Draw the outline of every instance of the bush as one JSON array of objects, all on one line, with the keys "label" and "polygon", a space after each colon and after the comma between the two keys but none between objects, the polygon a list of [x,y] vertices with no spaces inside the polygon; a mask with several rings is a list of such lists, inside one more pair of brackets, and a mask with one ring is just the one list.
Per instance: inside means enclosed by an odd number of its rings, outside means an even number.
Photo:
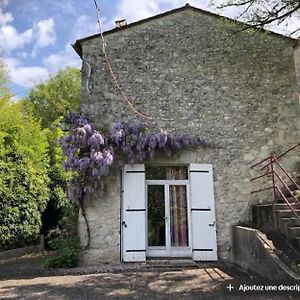
[{"label": "bush", "polygon": [[[58,143],[58,139],[64,134],[62,132],[57,126],[47,130],[47,139],[49,144],[48,153],[49,160],[48,179],[49,177],[48,187],[51,192],[49,195],[49,199],[45,210],[42,215],[42,226],[41,233],[47,236],[49,232],[54,230],[58,227],[58,222],[63,218],[64,214],[65,206],[69,204],[70,200],[68,198],[66,194],[67,181],[73,175],[64,171],[63,166],[64,157],[63,157],[61,148]],[[49,239],[46,239],[45,247],[48,249],[48,243]]]},{"label": "bush", "polygon": [[[42,266],[45,268],[71,268],[77,266],[78,248],[79,242],[77,234],[77,222],[78,210],[76,206],[71,203],[67,203],[63,208],[64,214],[63,218],[59,221],[59,227],[57,230],[50,232],[50,236],[47,237],[50,238],[49,244],[54,251],[55,249],[56,255],[47,259]],[[53,239],[53,234],[55,236]]]},{"label": "bush", "polygon": [[36,201],[36,196],[31,187],[35,184],[35,177],[27,171],[26,165],[20,161],[18,163],[9,161],[0,160],[0,243],[0,250],[6,250],[24,246],[31,243],[39,234],[41,223],[41,215],[38,201]]},{"label": "bush", "polygon": [[48,144],[43,132],[40,127],[39,123],[31,115],[23,113],[21,103],[12,103],[8,99],[0,98],[0,250],[6,250],[27,245],[32,243],[40,233],[41,223],[41,213],[45,208],[48,197],[48,178],[47,174],[48,164],[47,150]]},{"label": "bush", "polygon": [[76,247],[69,245],[71,246],[66,246],[61,249],[59,254],[53,257],[48,258],[45,262],[44,261],[43,267],[48,269],[51,268],[70,268],[75,267],[77,266],[77,262],[78,250]]}]

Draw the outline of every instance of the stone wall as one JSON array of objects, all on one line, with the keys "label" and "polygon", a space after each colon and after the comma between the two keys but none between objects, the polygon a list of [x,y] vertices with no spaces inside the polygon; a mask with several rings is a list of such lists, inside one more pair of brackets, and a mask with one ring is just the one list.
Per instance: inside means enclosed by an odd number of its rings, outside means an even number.
[{"label": "stone wall", "polygon": [[[218,247],[220,258],[227,259],[230,255],[230,230],[233,224],[248,222],[251,217],[251,204],[265,199],[266,195],[251,196],[250,191],[256,187],[249,182],[250,166],[255,162],[267,156],[273,151],[280,153],[299,141],[300,120],[295,69],[293,54],[294,41],[274,34],[239,31],[240,25],[207,13],[188,8],[182,11],[173,13],[106,34],[107,50],[113,67],[127,93],[138,109],[156,119],[150,123],[170,131],[185,132],[207,139],[218,146],[191,152],[185,152],[169,163],[212,163],[214,167],[214,176]],[[83,112],[89,115],[99,128],[110,128],[114,122],[137,117],[119,95],[112,82],[101,54],[100,38],[84,40],[81,44],[84,59],[91,64],[92,70],[90,81],[93,93],[88,93],[83,86],[81,107]],[[119,233],[119,185],[111,184],[109,196],[91,202],[88,215],[96,230],[92,247],[99,254],[97,259],[104,258],[109,253],[117,254],[119,245],[116,240]],[[293,168],[297,153],[291,153],[289,163]],[[102,238],[108,234],[114,236],[112,240],[103,243]],[[86,82],[87,70],[83,67],[83,82]]]},{"label": "stone wall", "polygon": [[[90,229],[91,235],[90,248],[81,252],[79,259],[79,265],[93,265],[113,261],[120,261],[120,199],[121,195],[120,184],[120,176],[119,172],[111,172],[102,185],[92,198],[85,199],[85,209]],[[81,246],[85,247],[87,243],[87,237],[86,224],[82,216],[80,214],[78,226]]]},{"label": "stone wall", "polygon": [[[300,93],[300,40],[298,40],[298,42],[295,48],[294,54],[295,64],[297,79],[298,85],[297,83],[298,87],[298,93]],[[300,101],[300,95],[299,97],[299,103]]]}]

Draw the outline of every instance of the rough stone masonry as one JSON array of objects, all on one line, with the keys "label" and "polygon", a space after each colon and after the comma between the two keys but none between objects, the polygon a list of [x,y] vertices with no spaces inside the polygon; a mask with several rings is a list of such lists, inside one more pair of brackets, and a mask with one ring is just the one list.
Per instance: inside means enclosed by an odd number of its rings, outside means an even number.
[{"label": "rough stone masonry", "polygon": [[[230,259],[231,239],[231,226],[237,224],[246,224],[251,218],[251,205],[258,201],[271,200],[265,195],[252,196],[249,192],[258,186],[250,182],[250,165],[268,156],[271,152],[280,153],[299,141],[300,118],[294,57],[295,40],[275,34],[263,32],[240,31],[242,24],[190,7],[185,7],[120,29],[111,30],[105,33],[108,54],[113,68],[120,79],[121,85],[139,110],[155,118],[152,123],[169,131],[184,132],[204,138],[215,144],[217,147],[200,148],[196,151],[185,152],[169,161],[171,163],[212,163],[214,168],[214,182],[219,259]],[[89,115],[99,130],[111,128],[112,124],[117,121],[138,118],[121,98],[111,79],[104,61],[100,37],[96,36],[76,42],[75,48],[90,65],[92,70],[90,79],[91,93],[86,90],[87,68],[83,65],[81,110]],[[90,248],[82,253],[82,264],[94,264],[103,261],[120,261],[120,173],[116,172],[106,178],[105,189],[86,201],[86,210],[92,233]],[[79,229],[82,244],[86,243],[86,232],[84,222],[80,218]],[[297,152],[290,155],[289,164],[294,168],[297,158]],[[165,158],[158,158],[157,161],[168,162]]]}]

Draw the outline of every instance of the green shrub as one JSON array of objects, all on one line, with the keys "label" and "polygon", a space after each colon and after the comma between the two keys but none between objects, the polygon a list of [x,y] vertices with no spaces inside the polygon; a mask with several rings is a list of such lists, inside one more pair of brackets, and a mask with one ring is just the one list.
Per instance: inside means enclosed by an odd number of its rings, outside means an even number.
[{"label": "green shrub", "polygon": [[76,267],[77,263],[78,249],[72,245],[68,245],[61,249],[59,249],[59,254],[55,256],[49,258],[43,263],[43,267],[48,269],[49,268],[69,268]]},{"label": "green shrub", "polygon": [[23,114],[21,103],[14,103],[6,99],[0,97],[0,251],[24,246],[32,243],[35,238],[39,235],[41,226],[41,213],[45,208],[48,197],[48,178],[47,173],[49,161],[47,155],[48,142],[38,122],[29,114]]},{"label": "green shrub", "polygon": [[76,206],[71,203],[67,203],[63,208],[64,215],[59,224],[59,228],[54,231],[55,237],[51,239],[49,243],[52,249],[55,250],[55,256],[48,258],[43,264],[43,268],[71,268],[77,266],[78,248],[79,242],[77,234],[77,220],[78,210]]}]

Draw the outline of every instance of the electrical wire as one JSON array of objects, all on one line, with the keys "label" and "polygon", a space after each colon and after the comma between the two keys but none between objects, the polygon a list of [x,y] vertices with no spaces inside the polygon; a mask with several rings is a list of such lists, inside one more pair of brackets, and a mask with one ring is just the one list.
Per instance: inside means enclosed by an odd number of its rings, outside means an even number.
[{"label": "electrical wire", "polygon": [[132,111],[141,117],[148,120],[154,120],[154,118],[147,115],[141,112],[137,109],[135,108],[133,103],[128,97],[125,92],[122,88],[116,75],[114,72],[109,59],[106,49],[106,45],[103,33],[102,28],[100,17],[100,9],[98,5],[96,0],[94,0],[94,2],[97,14],[97,20],[99,27],[100,34],[102,42],[102,49],[104,56],[105,61],[112,79],[117,89],[125,102],[128,104]]}]

